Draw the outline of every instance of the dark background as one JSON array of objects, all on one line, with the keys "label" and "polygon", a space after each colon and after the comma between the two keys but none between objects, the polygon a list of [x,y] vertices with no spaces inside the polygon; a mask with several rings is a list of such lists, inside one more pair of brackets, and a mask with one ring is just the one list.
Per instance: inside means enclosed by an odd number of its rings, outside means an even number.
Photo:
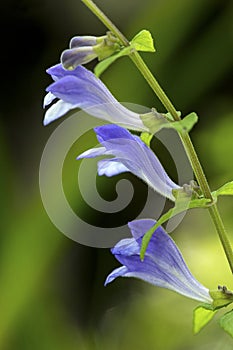
[{"label": "dark background", "polygon": [[[1,93],[0,128],[1,178],[0,319],[0,349],[62,349],[183,349],[231,349],[230,338],[219,331],[216,322],[197,337],[193,337],[191,331],[191,309],[197,304],[173,294],[133,280],[119,280],[105,289],[103,285],[106,276],[117,264],[108,249],[98,249],[82,246],[66,238],[52,225],[43,208],[40,198],[38,184],[38,171],[41,154],[47,140],[60,121],[54,123],[45,128],[42,124],[44,112],[42,106],[44,90],[51,80],[44,70],[58,61],[61,53],[67,47],[71,36],[84,34],[103,35],[105,28],[80,1],[64,1],[1,1],[0,10],[1,56]],[[182,0],[108,1],[97,2],[129,39],[142,29],[149,29],[153,35],[157,52],[143,56],[169,96],[183,115],[195,110],[199,116],[199,123],[191,133],[213,190],[232,178],[233,169],[232,156],[232,63],[233,53],[232,2],[227,0]],[[195,275],[209,288],[216,288],[217,284],[232,284],[231,276],[216,235],[207,214],[202,211],[194,211],[185,218],[175,237]],[[163,112],[162,107],[130,60],[124,58],[117,62],[101,77],[118,100],[154,107]],[[228,229],[232,236],[232,202],[227,199],[219,204]]]}]

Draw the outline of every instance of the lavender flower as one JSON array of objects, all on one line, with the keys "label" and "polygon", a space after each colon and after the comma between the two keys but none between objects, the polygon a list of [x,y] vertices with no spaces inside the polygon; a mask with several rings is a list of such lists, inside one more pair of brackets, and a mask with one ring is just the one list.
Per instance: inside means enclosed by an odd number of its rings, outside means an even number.
[{"label": "lavender flower", "polygon": [[65,69],[71,70],[78,66],[78,65],[85,64],[91,61],[96,58],[97,58],[97,54],[94,50],[92,46],[83,46],[75,48],[64,50],[61,56],[61,61]]},{"label": "lavender flower", "polygon": [[144,131],[148,131],[148,128],[143,124],[139,114],[131,111],[120,104],[112,95],[105,85],[90,71],[81,66],[78,67],[71,71],[65,70],[60,63],[48,69],[46,73],[50,74],[54,81],[46,90],[49,93],[45,96],[44,103],[44,107],[52,103],[57,98],[60,100],[55,103],[46,111],[44,119],[44,126],[66,114],[67,112],[76,108],[81,108],[91,115],[104,120],[121,125],[133,130]]},{"label": "lavender flower", "polygon": [[143,261],[140,260],[140,248],[143,235],[155,224],[155,220],[146,219],[133,221],[128,224],[131,231],[133,238],[129,239],[124,239],[117,243],[115,247],[110,251],[123,266],[114,270],[107,278],[105,284],[106,285],[118,277],[134,277],[143,280],[156,286],[169,289],[187,297],[206,303],[211,303],[212,299],[209,294],[209,290],[196,280],[191,273],[184,261],[180,251],[169,235],[160,227],[156,230],[149,244]]},{"label": "lavender flower", "polygon": [[98,44],[98,41],[105,37],[100,37],[100,38],[93,36],[76,36],[71,39],[70,44],[70,49],[64,50],[61,56],[61,61],[65,69],[73,69],[79,65],[88,63],[89,62],[98,57],[96,52],[94,52],[93,47]]},{"label": "lavender flower", "polygon": [[91,36],[76,36],[72,38],[69,45],[71,47],[69,48],[74,48],[86,46],[92,46],[97,45],[99,41],[105,38],[105,36],[101,37]]},{"label": "lavender flower", "polygon": [[125,172],[131,172],[143,180],[158,193],[172,200],[175,199],[172,193],[172,190],[181,188],[170,179],[156,156],[149,147],[144,144],[138,136],[135,136],[125,129],[116,125],[105,125],[94,129],[98,140],[102,146],[102,147],[90,149],[79,156],[78,159],[85,158],[92,158],[104,155],[112,155],[116,157],[103,159],[98,162],[98,174],[101,175],[111,176]]}]

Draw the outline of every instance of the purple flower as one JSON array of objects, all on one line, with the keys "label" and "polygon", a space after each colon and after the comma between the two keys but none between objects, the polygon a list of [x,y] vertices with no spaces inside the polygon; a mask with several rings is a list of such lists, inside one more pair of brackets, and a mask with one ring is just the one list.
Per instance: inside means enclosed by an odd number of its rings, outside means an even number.
[{"label": "purple flower", "polygon": [[88,36],[76,36],[72,38],[69,45],[71,47],[69,48],[74,48],[86,46],[92,46],[96,45],[99,41],[99,40],[104,38],[105,36],[104,37]]},{"label": "purple flower", "polygon": [[110,251],[123,266],[114,270],[107,278],[105,284],[106,285],[118,277],[134,277],[143,280],[156,286],[169,289],[187,297],[206,303],[211,303],[212,299],[209,294],[209,290],[196,280],[189,270],[178,248],[170,236],[166,233],[162,227],[157,228],[150,241],[143,261],[140,260],[140,249],[143,235],[155,224],[155,220],[146,219],[133,221],[128,224],[131,231],[133,238],[129,239],[124,239],[117,243],[115,247]]},{"label": "purple flower", "polygon": [[93,47],[98,44],[99,40],[104,38],[105,37],[98,38],[94,36],[76,36],[71,39],[70,44],[70,49],[64,50],[61,56],[61,61],[65,69],[73,69],[79,65],[88,63],[89,62],[98,57],[96,51],[95,53]]},{"label": "purple flower", "polygon": [[119,126],[110,124],[94,128],[97,138],[102,147],[91,149],[81,154],[77,159],[86,158],[93,158],[98,156],[107,155],[107,156],[111,155],[115,157],[100,160],[98,163],[98,174],[101,175],[111,176],[126,172],[130,172],[142,179],[157,192],[173,201],[175,199],[172,193],[172,190],[182,188],[174,183],[169,177],[162,166],[159,160],[150,148],[145,145],[138,136],[134,136],[127,130]]},{"label": "purple flower", "polygon": [[64,50],[61,56],[61,61],[65,69],[71,70],[78,66],[78,65],[85,64],[91,61],[96,58],[97,58],[97,55],[94,50],[93,47],[89,46],[83,46],[75,48]]},{"label": "purple flower", "polygon": [[56,98],[60,99],[46,111],[44,119],[44,126],[64,115],[69,111],[76,108],[80,108],[95,117],[115,123],[134,130],[143,131],[148,131],[148,128],[145,126],[140,118],[140,115],[122,106],[112,95],[105,85],[90,71],[81,66],[79,66],[73,70],[69,71],[64,69],[60,63],[48,69],[46,73],[50,74],[54,81],[46,90],[49,93],[45,96],[44,103],[44,107],[52,103]]}]

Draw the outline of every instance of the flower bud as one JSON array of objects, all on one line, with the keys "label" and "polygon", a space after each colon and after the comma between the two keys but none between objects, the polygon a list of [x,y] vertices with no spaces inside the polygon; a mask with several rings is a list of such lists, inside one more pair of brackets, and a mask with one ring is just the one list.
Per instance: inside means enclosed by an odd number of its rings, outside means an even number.
[{"label": "flower bud", "polygon": [[97,58],[97,54],[94,52],[93,47],[89,46],[82,46],[84,47],[80,47],[64,50],[61,56],[61,62],[65,69],[69,70],[73,70],[74,69],[78,66],[89,62],[96,58]]},{"label": "flower bud", "polygon": [[120,45],[119,41],[112,33],[108,32],[107,35],[102,36],[98,37],[92,36],[76,36],[72,38],[69,45],[70,49],[64,51],[61,56],[61,62],[66,70],[73,70],[78,66],[89,62],[96,58],[99,60],[103,60],[105,58],[111,56],[115,52],[120,50]]},{"label": "flower bud", "polygon": [[70,41],[70,45],[69,45],[71,49],[74,48],[86,46],[93,46],[97,44],[97,37],[93,36],[74,36]]}]

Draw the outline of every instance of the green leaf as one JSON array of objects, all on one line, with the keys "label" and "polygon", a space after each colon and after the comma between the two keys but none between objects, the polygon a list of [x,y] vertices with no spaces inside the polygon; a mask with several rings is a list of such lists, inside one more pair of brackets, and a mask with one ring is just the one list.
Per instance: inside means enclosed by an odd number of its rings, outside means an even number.
[{"label": "green leaf", "polygon": [[184,197],[178,196],[178,197],[175,203],[175,206],[169,210],[164,214],[160,217],[156,224],[149,229],[145,234],[142,240],[140,255],[141,260],[143,260],[145,255],[146,250],[148,246],[150,240],[156,229],[169,219],[182,212],[188,209],[202,207],[208,207],[209,205],[210,200],[205,198],[197,199],[192,199],[188,196]]},{"label": "green leaf", "polygon": [[193,333],[196,334],[209,323],[214,316],[217,311],[211,309],[211,304],[209,308],[203,305],[201,305],[194,309],[193,316]]},{"label": "green leaf", "polygon": [[153,134],[154,134],[162,129],[166,128],[167,129],[171,128],[176,130],[176,131],[180,133],[185,132],[189,132],[198,120],[196,113],[191,113],[179,121],[169,121],[170,119],[170,115],[168,114],[164,115],[159,113],[154,110],[152,110],[152,112],[141,115],[140,116],[141,119],[144,125],[148,127],[149,131]]},{"label": "green leaf", "polygon": [[142,132],[140,136],[141,140],[149,147],[150,147],[150,144],[152,137],[153,139],[153,135],[149,133],[145,132]]},{"label": "green leaf", "polygon": [[100,62],[95,66],[94,71],[95,75],[98,77],[114,62],[119,58],[123,56],[125,56],[129,55],[132,48],[130,46],[122,49],[122,50],[115,54],[107,58]]},{"label": "green leaf", "polygon": [[138,51],[151,52],[155,52],[154,44],[153,43],[153,39],[151,33],[147,30],[143,30],[136,34],[135,36],[130,43],[132,47]]},{"label": "green leaf", "polygon": [[192,112],[181,120],[172,123],[173,127],[179,132],[185,132],[183,131],[190,132],[193,127],[197,122],[198,121],[198,117],[196,113],[194,112]]},{"label": "green leaf", "polygon": [[213,197],[218,197],[220,195],[233,195],[233,181],[229,182],[220,187],[220,188],[212,193]]},{"label": "green leaf", "polygon": [[125,56],[129,55],[132,51],[137,50],[135,51],[155,52],[155,49],[153,43],[153,39],[150,32],[146,30],[142,30],[133,38],[129,46],[124,48],[117,53],[109,57],[98,63],[94,69],[94,74],[98,77],[113,63],[118,59],[123,56]]},{"label": "green leaf", "polygon": [[233,337],[233,310],[230,310],[232,311],[228,312],[221,317],[219,321],[220,326],[232,337]]}]

